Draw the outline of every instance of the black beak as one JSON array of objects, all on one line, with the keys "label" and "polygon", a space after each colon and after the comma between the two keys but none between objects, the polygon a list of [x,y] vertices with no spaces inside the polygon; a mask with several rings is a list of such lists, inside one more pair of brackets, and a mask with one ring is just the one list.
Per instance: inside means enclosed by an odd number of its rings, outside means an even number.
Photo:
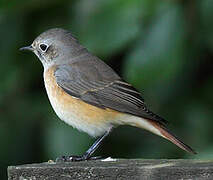
[{"label": "black beak", "polygon": [[29,46],[23,47],[18,50],[22,50],[20,51],[25,50],[33,51],[34,50],[32,46],[31,45]]}]

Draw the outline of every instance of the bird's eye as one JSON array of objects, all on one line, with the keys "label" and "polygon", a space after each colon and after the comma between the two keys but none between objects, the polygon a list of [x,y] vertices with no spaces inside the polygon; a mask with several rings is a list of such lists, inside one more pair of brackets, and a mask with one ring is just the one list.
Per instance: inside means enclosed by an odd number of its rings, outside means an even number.
[{"label": "bird's eye", "polygon": [[48,48],[48,46],[47,45],[42,43],[42,44],[39,45],[39,46],[42,51],[42,52],[46,52]]}]

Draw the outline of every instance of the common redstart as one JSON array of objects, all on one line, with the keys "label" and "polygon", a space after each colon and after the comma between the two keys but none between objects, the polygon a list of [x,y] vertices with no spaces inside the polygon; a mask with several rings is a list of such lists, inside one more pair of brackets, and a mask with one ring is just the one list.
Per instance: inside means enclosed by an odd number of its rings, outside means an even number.
[{"label": "common redstart", "polygon": [[166,127],[167,121],[150,111],[146,106],[140,92],[136,90],[133,86],[125,81],[111,68],[97,57],[90,53],[86,48],[79,44],[76,38],[69,31],[59,28],[55,28],[46,31],[37,37],[30,46],[21,48],[20,50],[29,50],[35,53],[42,63],[44,68],[44,81],[47,93],[51,104],[58,117],[65,122],[81,131],[83,131],[94,137],[98,137],[94,144],[81,156],[64,156],[57,160],[64,161],[77,161],[94,159],[96,158],[91,156],[100,145],[105,137],[111,132],[113,128],[122,125],[129,125],[145,129],[170,141],[185,151],[195,154],[196,152],[169,131]]}]

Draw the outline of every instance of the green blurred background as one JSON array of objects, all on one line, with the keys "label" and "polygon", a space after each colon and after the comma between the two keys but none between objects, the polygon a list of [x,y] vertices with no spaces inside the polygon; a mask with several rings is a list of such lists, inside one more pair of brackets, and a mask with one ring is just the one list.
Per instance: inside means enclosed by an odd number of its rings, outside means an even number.
[{"label": "green blurred background", "polygon": [[61,155],[81,154],[95,141],[84,133],[79,132],[60,121],[53,111],[48,100],[43,83],[43,67],[34,54],[21,52],[17,49],[23,46],[30,45],[36,36],[49,28],[60,27],[71,30],[81,43],[111,66],[126,80],[131,83],[142,92],[148,106],[155,112],[162,116],[170,122],[169,128],[187,143],[191,145],[199,154],[195,156],[186,153],[167,141],[148,132],[135,128],[126,126],[117,128],[105,141],[96,154],[118,158],[190,158],[213,159],[213,94],[213,9],[213,0],[102,0],[8,0],[1,0],[0,5],[0,72],[1,76],[0,93],[0,179],[6,179],[6,166],[12,165],[41,162],[47,161]]}]

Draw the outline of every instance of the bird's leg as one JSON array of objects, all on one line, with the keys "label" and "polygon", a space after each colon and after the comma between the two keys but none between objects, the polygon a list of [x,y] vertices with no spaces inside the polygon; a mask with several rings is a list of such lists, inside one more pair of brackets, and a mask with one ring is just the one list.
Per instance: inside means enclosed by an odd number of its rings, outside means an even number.
[{"label": "bird's leg", "polygon": [[56,159],[56,162],[65,162],[78,161],[93,160],[99,159],[102,157],[98,156],[100,157],[91,157],[91,156],[102,143],[105,138],[105,137],[109,135],[112,129],[112,128],[106,132],[105,133],[103,136],[99,137],[87,151],[81,156],[63,156],[59,158]]}]

